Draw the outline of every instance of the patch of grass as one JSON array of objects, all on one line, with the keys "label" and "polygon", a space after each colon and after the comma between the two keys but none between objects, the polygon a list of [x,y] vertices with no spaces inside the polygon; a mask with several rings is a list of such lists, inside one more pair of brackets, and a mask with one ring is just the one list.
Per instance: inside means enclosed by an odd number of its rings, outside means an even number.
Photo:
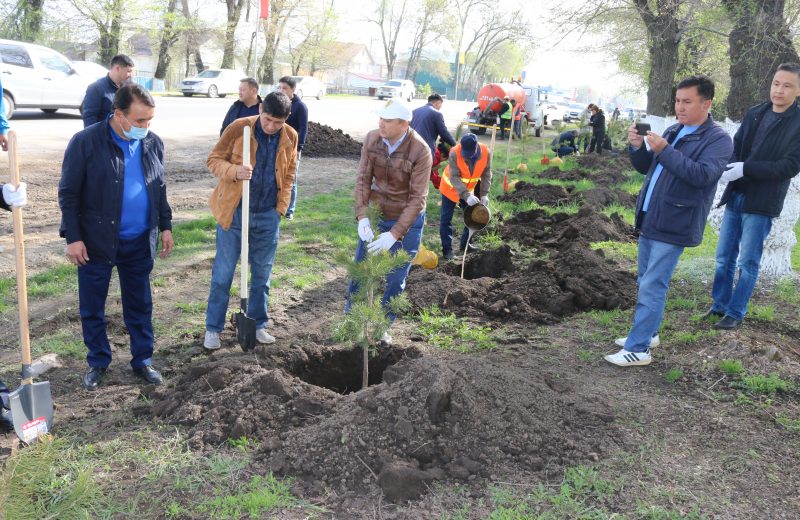
[{"label": "patch of grass", "polygon": [[656,506],[637,501],[636,518],[643,520],[703,520],[709,517],[699,512],[696,507],[687,512],[682,511],[680,512],[667,510],[660,506]]},{"label": "patch of grass", "polygon": [[578,358],[582,361],[586,362],[590,362],[594,360],[595,356],[593,352],[585,350],[582,350],[578,352]]},{"label": "patch of grass", "polygon": [[243,452],[247,452],[258,447],[258,442],[252,440],[245,436],[237,438],[228,438],[228,444],[233,447]]},{"label": "patch of grass", "polygon": [[745,376],[739,381],[734,382],[732,385],[737,388],[739,388],[750,394],[758,394],[771,396],[775,396],[778,392],[787,393],[794,390],[795,386],[792,382],[782,379],[777,374],[773,373],[768,376],[764,375],[755,375]]},{"label": "patch of grass", "polygon": [[698,331],[681,331],[677,332],[671,336],[671,340],[676,343],[680,343],[688,345],[691,345],[705,339],[715,337],[719,332],[715,330],[700,330]]},{"label": "patch of grass", "polygon": [[727,375],[736,376],[743,374],[745,371],[743,366],[740,360],[736,359],[722,359],[718,365],[720,370]]},{"label": "patch of grass", "polygon": [[440,310],[438,306],[434,305],[429,308],[421,310],[419,314],[420,324],[419,331],[433,347],[465,353],[482,350],[490,350],[496,347],[491,334],[491,328],[469,323],[451,313],[446,313]]},{"label": "patch of grass", "polygon": [[630,225],[634,225],[634,221],[635,217],[634,213],[635,209],[615,203],[602,208],[602,213],[610,218],[614,214],[618,214],[622,217],[624,221]]},{"label": "patch of grass", "polygon": [[506,243],[496,232],[489,232],[478,235],[478,243],[482,248],[489,249],[495,249],[500,247]]},{"label": "patch of grass", "polygon": [[677,367],[673,367],[667,371],[664,375],[664,379],[670,383],[674,383],[681,379],[684,375],[683,370]]},{"label": "patch of grass", "polygon": [[605,254],[610,258],[614,260],[618,260],[622,259],[635,262],[638,257],[638,247],[637,243],[625,243],[613,241],[601,241],[590,244],[590,248],[594,250],[602,249]]},{"label": "patch of grass", "polygon": [[697,300],[694,298],[685,297],[681,296],[674,296],[669,298],[666,305],[667,310],[697,310]]},{"label": "patch of grass", "polygon": [[748,311],[751,317],[756,320],[761,321],[771,322],[775,320],[775,310],[774,306],[770,305],[750,305]]},{"label": "patch of grass", "polygon": [[778,281],[775,287],[775,291],[777,298],[781,301],[792,304],[796,304],[800,303],[800,292],[794,279],[790,277],[784,277]]},{"label": "patch of grass", "polygon": [[204,302],[186,303],[180,302],[175,304],[175,308],[187,314],[200,314],[205,313],[207,304]]},{"label": "patch of grass", "polygon": [[204,514],[208,518],[220,519],[261,518],[267,513],[274,512],[297,503],[297,499],[290,493],[290,481],[279,480],[270,474],[264,477],[260,476],[254,476],[243,486],[232,493],[220,490],[215,490],[215,496],[201,502],[197,507],[197,511]]},{"label": "patch of grass", "polygon": [[796,431],[800,431],[800,418],[791,418],[783,414],[779,413],[776,418],[776,423],[790,430]]},{"label": "patch of grass", "polygon": [[588,314],[596,324],[605,329],[609,329],[619,325],[619,321],[627,319],[628,312],[620,309],[615,309],[613,310],[591,310]]},{"label": "patch of grass", "polygon": [[66,331],[62,331],[51,335],[32,340],[31,350],[33,356],[39,356],[48,353],[54,353],[60,356],[81,360],[85,358],[87,351],[81,337],[77,337]]}]

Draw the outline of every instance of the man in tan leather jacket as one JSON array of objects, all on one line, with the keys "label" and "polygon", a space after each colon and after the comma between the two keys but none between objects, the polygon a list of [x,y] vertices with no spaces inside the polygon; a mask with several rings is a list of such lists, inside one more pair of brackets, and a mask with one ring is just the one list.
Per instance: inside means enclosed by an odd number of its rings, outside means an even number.
[{"label": "man in tan leather jacket", "polygon": [[[368,253],[375,254],[385,250],[393,254],[402,249],[407,252],[410,258],[414,258],[419,248],[425,217],[425,208],[432,162],[430,149],[423,139],[409,126],[412,116],[411,109],[403,103],[391,99],[379,112],[379,128],[368,133],[362,147],[361,158],[355,189],[355,208],[359,238],[355,257],[356,261],[363,261]],[[387,277],[382,303],[385,308],[391,298],[402,293],[405,287],[405,281],[410,269],[410,263],[406,263],[390,273]],[[379,235],[375,238],[367,212],[369,204],[381,208],[381,217],[377,224]],[[350,295],[358,290],[358,286],[351,283],[347,293],[346,312],[350,310]],[[387,332],[382,339],[386,344],[392,341]],[[397,316],[387,310],[389,319],[393,321]]]},{"label": "man in tan leather jacket", "polygon": [[[263,344],[273,343],[276,339],[267,332],[268,318],[267,311],[271,272],[279,237],[280,218],[284,215],[288,207],[295,175],[297,156],[297,132],[285,123],[290,114],[291,103],[287,96],[279,92],[272,92],[263,100],[261,115],[236,120],[227,127],[208,158],[207,165],[219,181],[211,196],[209,203],[212,212],[217,221],[216,256],[213,263],[210,292],[207,306],[205,348],[214,350],[220,347],[219,333],[223,330],[230,296],[230,288],[240,252],[242,196],[242,180],[250,180],[249,260],[250,264],[250,283],[247,316],[256,321],[256,340]],[[250,150],[250,166],[243,166],[243,130],[245,126],[251,127]]]}]

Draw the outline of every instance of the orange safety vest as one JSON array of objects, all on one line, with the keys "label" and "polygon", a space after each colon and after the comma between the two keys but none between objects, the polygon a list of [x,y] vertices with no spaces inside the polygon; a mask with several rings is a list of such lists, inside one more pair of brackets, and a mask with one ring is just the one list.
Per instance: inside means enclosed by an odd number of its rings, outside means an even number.
[{"label": "orange safety vest", "polygon": [[[462,156],[460,143],[451,149],[451,155],[455,154],[457,165],[461,174],[460,179],[467,189],[472,193],[488,164],[488,146],[479,143],[481,153],[471,172],[469,166]],[[460,197],[450,181],[449,160],[447,165],[444,169],[439,187],[440,192],[451,201],[458,203]]]}]

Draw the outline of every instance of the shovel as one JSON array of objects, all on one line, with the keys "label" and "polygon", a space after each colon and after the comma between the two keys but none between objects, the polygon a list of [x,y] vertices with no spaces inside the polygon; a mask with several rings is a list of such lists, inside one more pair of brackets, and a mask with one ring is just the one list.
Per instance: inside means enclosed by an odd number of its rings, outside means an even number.
[{"label": "shovel", "polygon": [[[13,207],[12,212],[15,245],[20,339],[22,354],[21,387],[9,394],[9,407],[11,411],[13,425],[17,435],[23,442],[30,444],[50,431],[53,419],[53,406],[50,385],[47,381],[33,383],[33,378],[29,331],[25,259],[21,208]],[[19,171],[17,157],[17,143],[15,131],[10,131],[7,137],[11,182],[15,187],[19,187]]]},{"label": "shovel", "polygon": [[[244,351],[251,351],[256,345],[256,321],[246,315],[248,302],[249,246],[248,242],[249,232],[249,180],[243,180],[242,185],[242,206],[240,268],[241,272],[240,285],[240,312],[235,315],[235,322],[237,330],[237,340]],[[250,166],[250,142],[251,130],[250,126],[245,126],[243,138],[243,166]]]}]

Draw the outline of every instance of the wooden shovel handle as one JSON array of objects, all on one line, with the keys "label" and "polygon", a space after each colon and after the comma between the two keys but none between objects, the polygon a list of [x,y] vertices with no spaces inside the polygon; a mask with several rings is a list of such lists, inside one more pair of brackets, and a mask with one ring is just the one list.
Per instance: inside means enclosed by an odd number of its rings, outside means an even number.
[{"label": "wooden shovel handle", "polygon": [[[25,372],[24,367],[32,364],[29,330],[26,273],[23,226],[22,219],[22,208],[12,207],[12,214],[14,235],[19,317],[20,342],[22,351],[23,372]],[[19,188],[20,178],[17,151],[17,142],[16,133],[12,130],[7,134],[10,177],[10,182],[15,188]],[[29,384],[31,380],[23,380],[23,384]]]}]

